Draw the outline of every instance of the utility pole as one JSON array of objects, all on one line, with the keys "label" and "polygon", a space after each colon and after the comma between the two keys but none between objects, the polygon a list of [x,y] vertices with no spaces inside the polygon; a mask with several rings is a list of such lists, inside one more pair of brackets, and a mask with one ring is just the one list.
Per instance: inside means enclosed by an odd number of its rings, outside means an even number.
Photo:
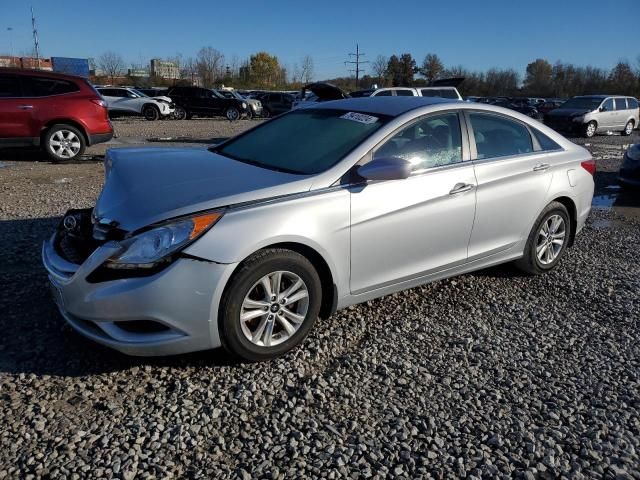
[{"label": "utility pole", "polygon": [[35,51],[36,59],[38,68],[40,67],[39,56],[39,46],[37,30],[36,26],[36,22],[34,14],[33,7],[31,6],[32,27],[33,31],[33,35]]},{"label": "utility pole", "polygon": [[362,70],[360,67],[361,64],[366,64],[370,62],[366,61],[363,61],[359,59],[366,54],[360,52],[359,48],[359,44],[356,44],[356,52],[348,54],[350,58],[354,58],[356,60],[352,60],[344,61],[345,65],[355,65],[355,70],[351,69],[350,72],[355,72],[356,82],[356,90],[359,86],[359,77]]},{"label": "utility pole", "polygon": [[9,38],[10,52],[10,56],[13,56],[13,37],[12,30],[13,32],[13,27],[7,27],[7,30]]}]

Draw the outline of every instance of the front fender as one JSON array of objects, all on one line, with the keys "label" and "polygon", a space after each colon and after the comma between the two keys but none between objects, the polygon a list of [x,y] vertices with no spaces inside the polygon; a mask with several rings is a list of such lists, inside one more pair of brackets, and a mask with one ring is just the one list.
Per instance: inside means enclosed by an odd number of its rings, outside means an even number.
[{"label": "front fender", "polygon": [[237,208],[230,208],[216,225],[200,239],[186,249],[185,253],[219,263],[239,263],[258,250],[277,244],[292,243],[303,245],[316,251],[327,263],[339,292],[345,292],[348,288],[350,248],[350,195],[347,190],[339,188],[317,192],[307,193],[259,204]]}]

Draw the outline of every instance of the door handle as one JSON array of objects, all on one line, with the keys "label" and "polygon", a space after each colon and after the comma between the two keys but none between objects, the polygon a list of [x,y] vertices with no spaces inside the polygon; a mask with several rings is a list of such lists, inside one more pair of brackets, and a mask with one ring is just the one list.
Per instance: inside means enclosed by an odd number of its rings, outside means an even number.
[{"label": "door handle", "polygon": [[33,109],[33,105],[19,105],[18,108],[22,110],[26,110]]},{"label": "door handle", "polygon": [[471,190],[476,186],[472,184],[458,183],[457,183],[449,193],[451,195],[459,194],[462,193],[467,192]]},{"label": "door handle", "polygon": [[543,171],[547,170],[550,166],[550,164],[546,163],[540,163],[542,164],[537,164],[537,165],[533,167],[533,171]]}]

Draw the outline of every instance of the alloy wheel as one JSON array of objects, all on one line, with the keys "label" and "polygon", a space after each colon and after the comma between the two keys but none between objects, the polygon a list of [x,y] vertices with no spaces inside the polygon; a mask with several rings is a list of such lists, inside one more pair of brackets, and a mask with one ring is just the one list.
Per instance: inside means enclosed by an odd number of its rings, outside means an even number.
[{"label": "alloy wheel", "polygon": [[595,134],[596,129],[596,125],[592,122],[588,124],[586,131],[587,136],[590,137],[594,136]]},{"label": "alloy wheel", "polygon": [[297,274],[287,271],[275,271],[264,276],[250,288],[242,303],[239,319],[242,331],[246,338],[254,344],[263,347],[272,347],[287,341],[299,330],[306,318],[309,307],[309,292],[306,284]]},{"label": "alloy wheel", "polygon": [[625,134],[630,136],[633,130],[633,124],[632,122],[628,122],[625,128]]},{"label": "alloy wheel", "polygon": [[237,120],[239,118],[240,114],[238,110],[234,108],[229,108],[226,113],[226,116],[228,120],[233,121]]},{"label": "alloy wheel", "polygon": [[54,133],[49,140],[49,145],[53,153],[60,158],[70,159],[76,156],[79,152],[81,148],[81,142],[77,135],[72,131],[64,129],[60,129]]},{"label": "alloy wheel", "polygon": [[565,221],[562,216],[555,214],[547,218],[543,223],[537,235],[536,248],[536,256],[541,265],[549,265],[557,259],[564,246],[566,235],[566,226]]}]

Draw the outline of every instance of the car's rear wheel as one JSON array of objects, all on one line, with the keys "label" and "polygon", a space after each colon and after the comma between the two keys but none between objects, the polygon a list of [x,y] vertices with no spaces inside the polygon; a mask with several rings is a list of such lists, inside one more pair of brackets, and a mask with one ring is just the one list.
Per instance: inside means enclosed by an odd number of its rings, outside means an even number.
[{"label": "car's rear wheel", "polygon": [[143,109],[142,113],[146,120],[151,121],[155,121],[159,119],[160,117],[160,113],[159,109],[155,106],[153,105],[148,105],[143,108]]},{"label": "car's rear wheel", "polygon": [[309,260],[297,253],[287,249],[265,249],[254,254],[242,264],[232,278],[224,293],[221,305],[219,323],[223,346],[232,353],[245,360],[252,361],[268,360],[284,354],[301,343],[312,327],[319,313],[322,293],[320,279],[317,272]]},{"label": "car's rear wheel", "polygon": [[633,120],[630,120],[626,125],[622,133],[623,136],[628,136],[632,134],[634,126],[634,124]]},{"label": "car's rear wheel", "polygon": [[237,121],[240,117],[240,112],[237,108],[233,107],[229,107],[226,111],[225,115],[228,120],[231,121]]},{"label": "car's rear wheel", "polygon": [[584,136],[588,138],[592,138],[596,133],[597,129],[597,125],[595,121],[590,121],[584,128]]},{"label": "car's rear wheel", "polygon": [[185,120],[187,117],[187,112],[184,108],[180,106],[176,106],[173,115],[175,119],[180,120]]},{"label": "car's rear wheel", "polygon": [[65,124],[59,124],[51,126],[44,136],[43,143],[43,147],[48,156],[55,162],[70,160],[74,159],[83,154],[86,147],[84,135],[75,127]]},{"label": "car's rear wheel", "polygon": [[536,221],[529,235],[525,248],[523,257],[516,262],[517,267],[530,274],[539,274],[547,272],[555,267],[566,250],[571,234],[571,227],[570,218],[566,207],[558,202],[551,202],[543,211]]}]

